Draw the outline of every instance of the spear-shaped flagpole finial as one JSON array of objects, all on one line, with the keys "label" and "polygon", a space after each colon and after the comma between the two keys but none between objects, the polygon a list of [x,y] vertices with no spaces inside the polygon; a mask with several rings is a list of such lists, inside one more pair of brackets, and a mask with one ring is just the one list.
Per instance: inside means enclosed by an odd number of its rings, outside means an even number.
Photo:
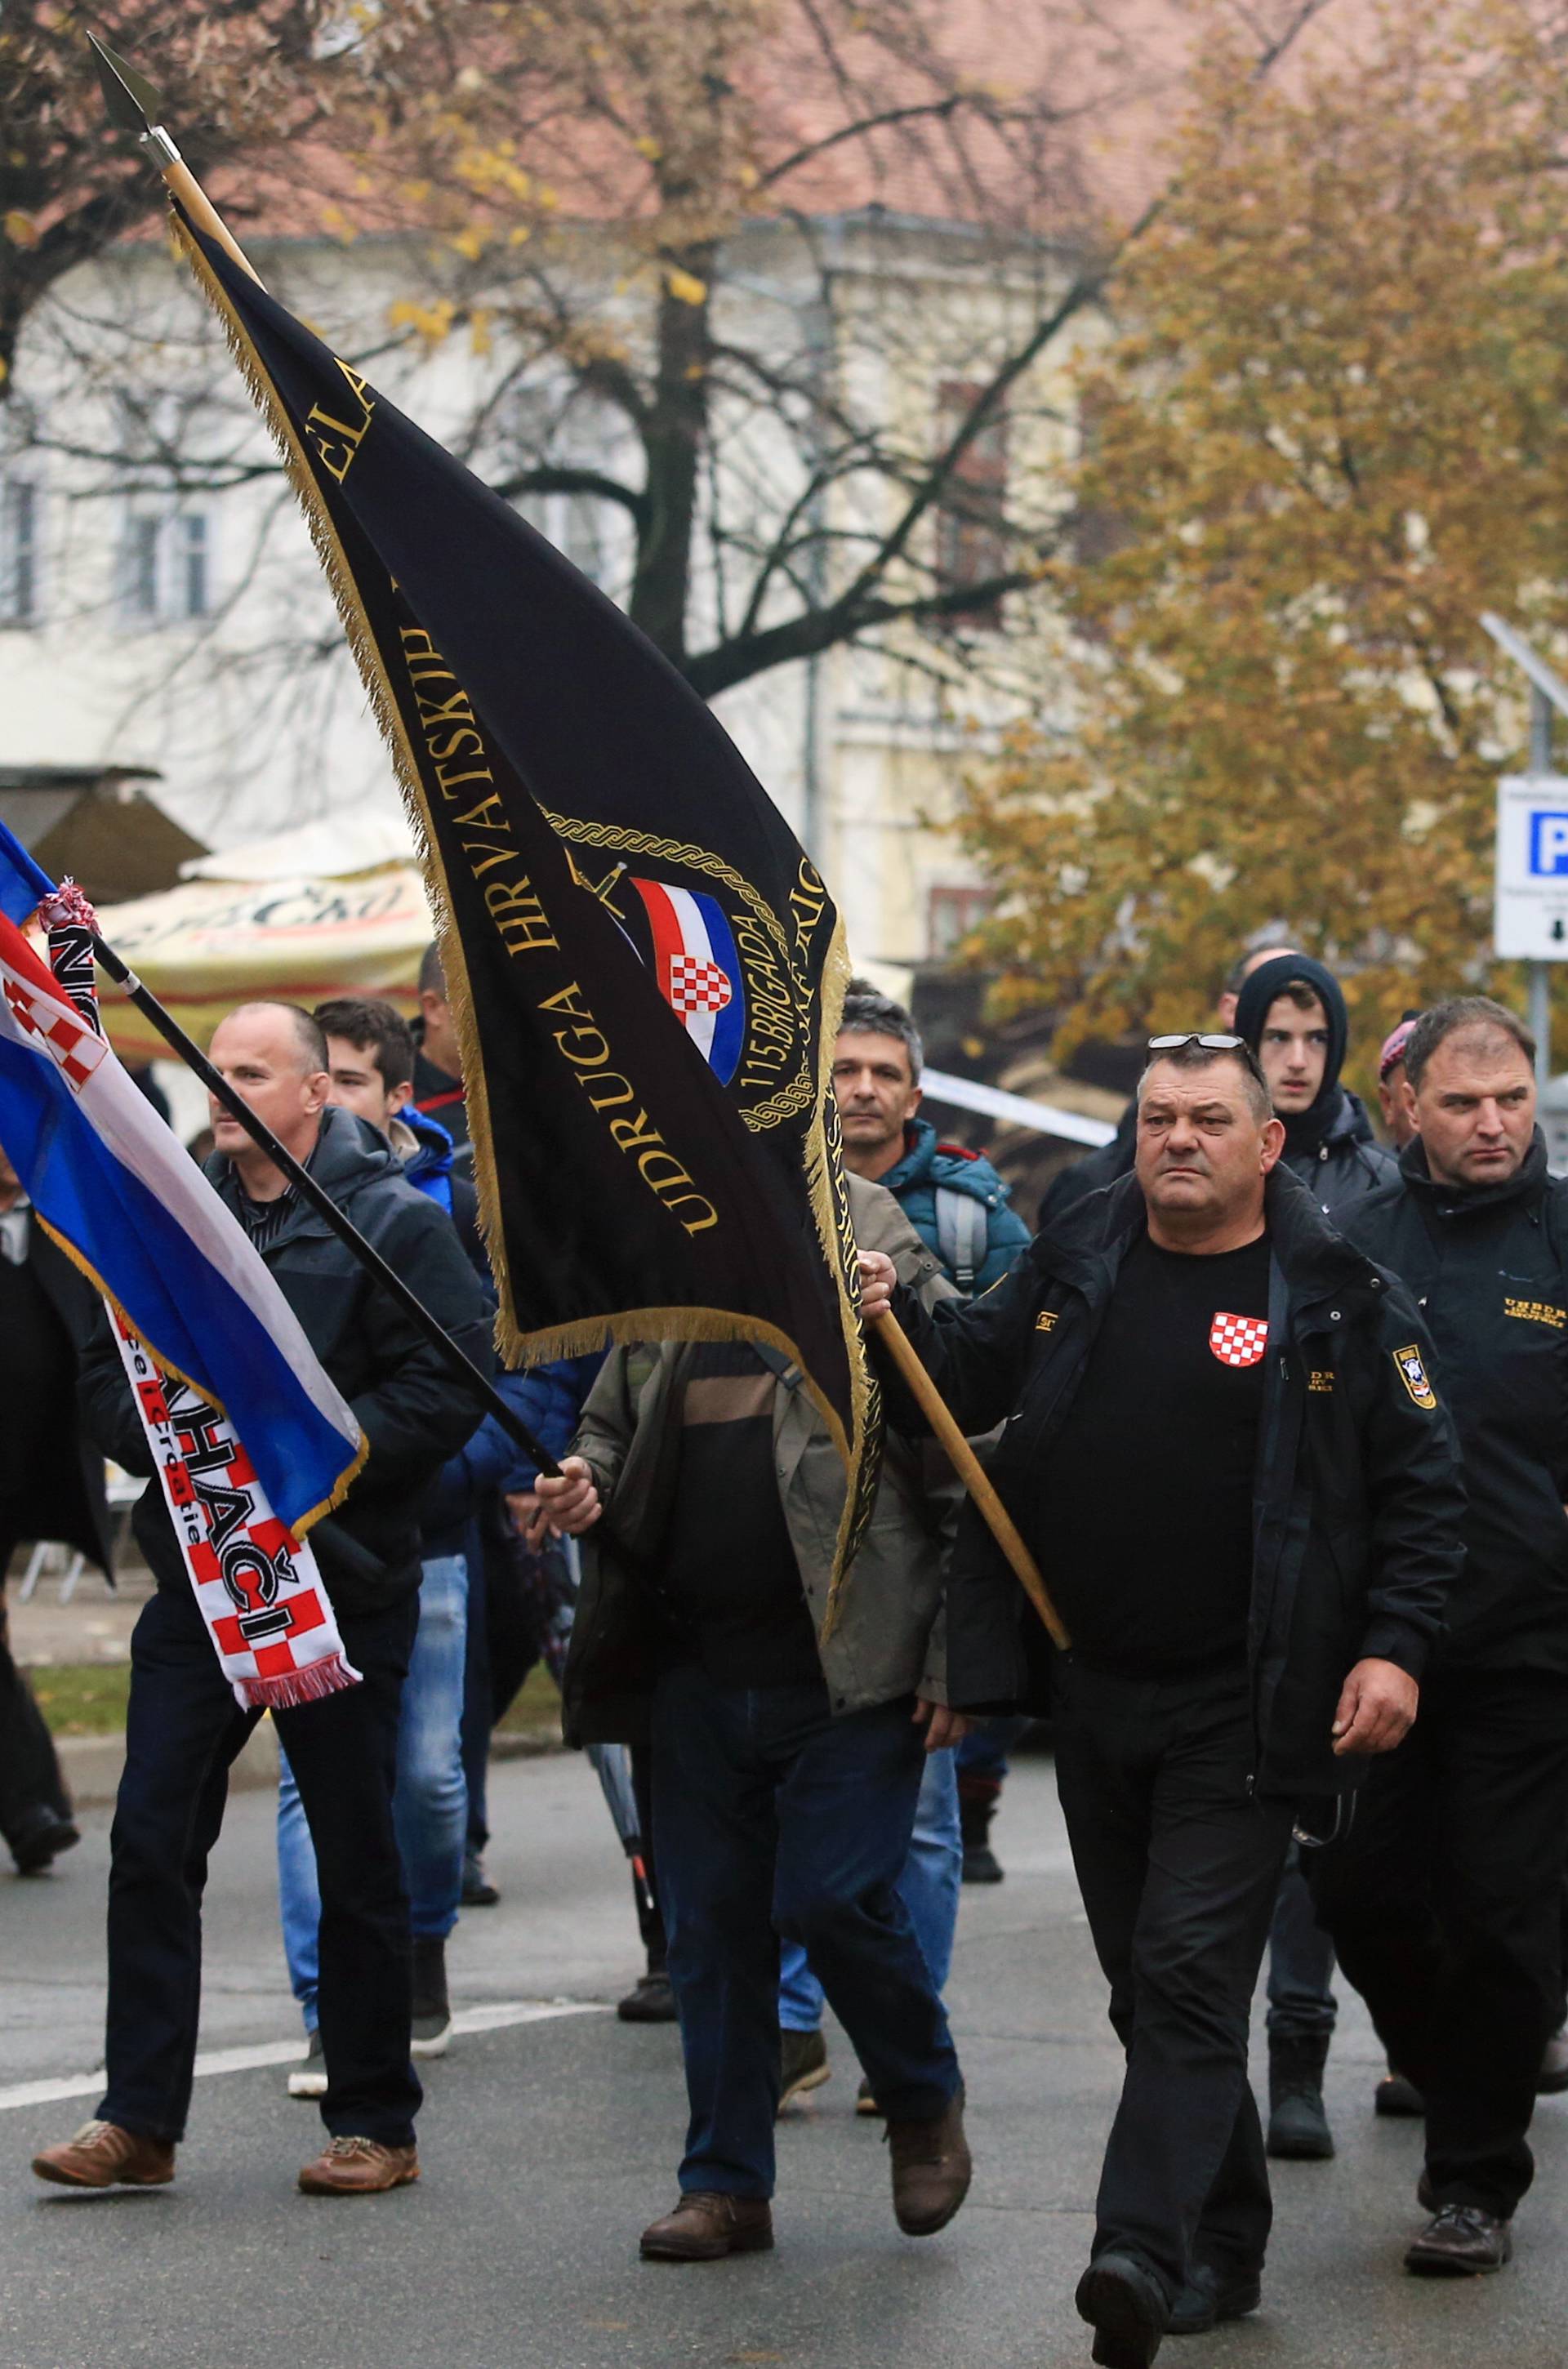
[{"label": "spear-shaped flagpole finial", "polygon": [[199,229],[219,243],[258,286],[264,284],[185,163],[172,136],[158,120],[164,110],[158,91],[123,59],[89,31],[86,37],[91,51],[110,121],[117,130],[131,133],[155,165],[169,189]]},{"label": "spear-shaped flagpole finial", "polygon": [[109,119],[117,129],[132,132],[161,166],[181,162],[177,146],[161,123],[162,101],[155,87],[89,30],[85,36],[91,50]]}]

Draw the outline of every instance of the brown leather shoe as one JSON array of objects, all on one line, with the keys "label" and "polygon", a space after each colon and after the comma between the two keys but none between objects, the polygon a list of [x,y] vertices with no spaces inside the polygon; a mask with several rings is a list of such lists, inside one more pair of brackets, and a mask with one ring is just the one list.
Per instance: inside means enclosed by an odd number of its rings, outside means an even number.
[{"label": "brown leather shoe", "polygon": [[175,2176],[175,2144],[133,2133],[107,2121],[89,2121],[69,2140],[43,2150],[32,2159],[31,2169],[40,2180],[71,2187],[102,2190],[117,2185],[151,2186],[169,2183]]},{"label": "brown leather shoe", "polygon": [[933,2235],[952,2220],[967,2196],[972,2175],[972,2162],[963,2126],[964,2090],[961,2086],[940,2115],[934,2119],[905,2120],[887,2119],[886,2136],[890,2149],[895,2216],[901,2230],[912,2236]]},{"label": "brown leather shoe", "polygon": [[683,2193],[674,2211],[652,2223],[642,2234],[640,2250],[643,2259],[682,2261],[715,2260],[730,2254],[771,2249],[774,2243],[769,2200],[708,2192]]},{"label": "brown leather shoe", "polygon": [[389,2147],[362,2135],[332,2136],[320,2156],[302,2168],[297,2180],[300,2191],[307,2194],[336,2195],[380,2193],[417,2180],[420,2175],[416,2146]]}]

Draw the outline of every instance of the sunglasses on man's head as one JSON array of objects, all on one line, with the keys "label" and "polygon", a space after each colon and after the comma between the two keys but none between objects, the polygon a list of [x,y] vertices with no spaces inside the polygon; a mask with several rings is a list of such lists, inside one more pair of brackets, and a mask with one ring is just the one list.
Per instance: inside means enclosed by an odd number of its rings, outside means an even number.
[{"label": "sunglasses on man's head", "polygon": [[1151,1036],[1147,1042],[1146,1049],[1150,1058],[1176,1052],[1194,1045],[1209,1051],[1234,1054],[1259,1082],[1266,1083],[1255,1054],[1244,1037],[1232,1034],[1204,1032],[1186,1032]]},{"label": "sunglasses on man's head", "polygon": [[1219,1051],[1241,1051],[1246,1049],[1246,1040],[1239,1036],[1215,1033],[1187,1032],[1181,1034],[1155,1036],[1148,1040],[1147,1050],[1152,1054],[1177,1050],[1195,1043],[1206,1049]]}]

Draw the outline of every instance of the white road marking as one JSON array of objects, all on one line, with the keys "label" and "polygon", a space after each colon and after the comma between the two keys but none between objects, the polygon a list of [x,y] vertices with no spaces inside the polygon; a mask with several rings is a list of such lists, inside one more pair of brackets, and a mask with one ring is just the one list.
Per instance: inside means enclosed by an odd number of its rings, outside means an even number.
[{"label": "white road marking", "polygon": [[[567,2017],[612,2013],[608,2003],[560,2000],[500,2002],[458,2010],[452,2020],[453,2035],[471,2034]],[[197,2078],[301,2062],[307,2052],[302,2038],[199,2053],[193,2068]],[[102,2068],[88,2074],[24,2083],[0,2089],[0,2112],[98,2094],[105,2085]]]}]

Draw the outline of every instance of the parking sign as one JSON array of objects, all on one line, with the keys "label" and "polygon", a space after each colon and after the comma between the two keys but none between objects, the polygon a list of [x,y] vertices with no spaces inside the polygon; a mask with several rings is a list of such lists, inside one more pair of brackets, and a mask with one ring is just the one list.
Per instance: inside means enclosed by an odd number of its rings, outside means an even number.
[{"label": "parking sign", "polygon": [[1568,777],[1543,774],[1503,777],[1498,785],[1496,839],[1494,932],[1495,951],[1501,958],[1568,959]]}]

